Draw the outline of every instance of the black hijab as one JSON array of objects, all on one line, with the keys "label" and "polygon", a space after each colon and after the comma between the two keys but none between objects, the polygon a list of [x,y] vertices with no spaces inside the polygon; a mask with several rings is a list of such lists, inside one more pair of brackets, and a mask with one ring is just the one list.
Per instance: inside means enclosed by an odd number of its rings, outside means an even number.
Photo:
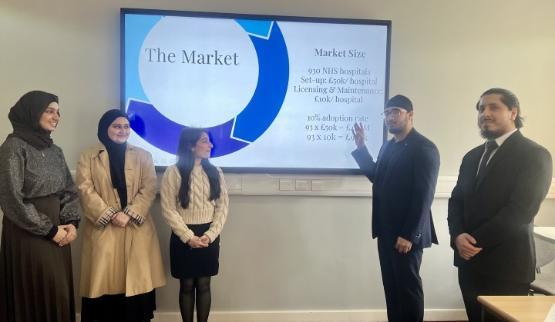
[{"label": "black hijab", "polygon": [[58,102],[58,98],[56,95],[41,91],[32,91],[23,95],[10,110],[8,116],[13,128],[13,132],[7,137],[18,137],[37,149],[41,150],[52,146],[53,142],[50,136],[51,132],[44,129],[40,126],[40,119],[43,113],[51,102]]},{"label": "black hijab", "polygon": [[128,118],[127,114],[118,109],[113,109],[108,111],[101,117],[99,121],[97,134],[100,141],[106,148],[109,157],[112,186],[117,189],[122,209],[127,206],[127,194],[125,174],[125,159],[126,143],[119,144],[111,140],[108,135],[108,129],[115,120],[120,117]]}]

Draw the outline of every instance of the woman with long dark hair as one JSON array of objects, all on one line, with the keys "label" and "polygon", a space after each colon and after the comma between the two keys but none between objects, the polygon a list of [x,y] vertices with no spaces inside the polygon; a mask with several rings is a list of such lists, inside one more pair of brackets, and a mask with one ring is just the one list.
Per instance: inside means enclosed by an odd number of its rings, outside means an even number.
[{"label": "woman with long dark hair", "polygon": [[222,171],[210,163],[209,159],[211,150],[213,146],[207,133],[201,129],[185,128],[181,133],[177,155],[178,159],[177,164],[167,168],[164,174],[161,185],[161,200],[163,213],[172,230],[170,241],[170,250],[171,272],[172,276],[180,280],[179,302],[182,317],[184,322],[192,322],[196,301],[197,322],[204,322],[208,320],[211,302],[211,291],[210,286],[211,276],[217,275],[219,268],[219,236],[225,223],[228,212],[228,196]]},{"label": "woman with long dark hair", "polygon": [[77,227],[80,220],[76,189],[61,149],[54,144],[50,135],[57,128],[60,118],[60,114],[57,96],[43,91],[32,91],[22,96],[11,109],[8,116],[14,130],[6,139],[0,148],[0,206],[3,212],[2,233],[0,256],[0,321],[7,322],[74,322],[75,318],[71,250],[70,245],[77,237]]},{"label": "woman with long dark hair", "polygon": [[166,283],[158,239],[152,216],[149,211],[156,194],[156,173],[150,153],[126,142],[131,132],[127,114],[117,109],[106,111],[99,121],[97,135],[100,143],[84,151],[81,155],[77,171],[77,182],[81,203],[86,219],[83,224],[80,284],[82,299],[81,322],[144,322],[153,319],[153,312],[156,308],[155,289]]}]

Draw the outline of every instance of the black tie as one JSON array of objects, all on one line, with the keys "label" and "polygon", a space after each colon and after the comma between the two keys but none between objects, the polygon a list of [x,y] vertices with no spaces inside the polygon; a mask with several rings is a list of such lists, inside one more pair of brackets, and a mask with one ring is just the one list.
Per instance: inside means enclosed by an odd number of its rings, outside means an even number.
[{"label": "black tie", "polygon": [[487,141],[484,155],[483,155],[476,177],[479,178],[484,173],[484,169],[485,169],[490,158],[492,153],[496,150],[498,146],[495,140],[489,140],[491,141]]}]

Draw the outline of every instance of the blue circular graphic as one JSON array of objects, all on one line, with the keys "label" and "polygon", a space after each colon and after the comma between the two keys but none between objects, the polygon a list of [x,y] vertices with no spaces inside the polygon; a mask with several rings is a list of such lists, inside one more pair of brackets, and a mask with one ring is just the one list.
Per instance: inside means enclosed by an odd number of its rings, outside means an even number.
[{"label": "blue circular graphic", "polygon": [[[233,118],[221,124],[203,129],[209,133],[213,144],[212,157],[227,155],[243,148],[257,139],[267,130],[279,113],[287,91],[289,72],[289,64],[287,48],[281,31],[276,21],[235,20],[247,33],[255,48],[258,60],[259,72],[257,85],[251,99],[244,109]],[[131,36],[128,32],[125,42],[125,59],[128,64],[125,68],[125,99],[127,103],[127,112],[130,118],[130,124],[133,130],[146,141],[160,149],[173,154],[177,152],[178,142],[181,131],[186,126],[173,121],[167,118],[148,102],[138,76],[139,54],[142,43],[149,31],[163,17],[159,16],[149,16],[147,21],[143,17],[126,20],[125,25],[126,30],[135,30]]]}]

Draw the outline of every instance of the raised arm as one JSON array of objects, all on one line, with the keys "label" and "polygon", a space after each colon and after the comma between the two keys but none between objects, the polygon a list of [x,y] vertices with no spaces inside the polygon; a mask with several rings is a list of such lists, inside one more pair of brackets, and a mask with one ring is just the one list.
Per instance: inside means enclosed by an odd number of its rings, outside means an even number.
[{"label": "raised arm", "polygon": [[364,142],[365,136],[363,125],[355,123],[352,132],[357,149],[351,152],[351,154],[357,163],[359,167],[363,173],[369,180],[373,182],[375,177],[376,165],[366,146]]}]

